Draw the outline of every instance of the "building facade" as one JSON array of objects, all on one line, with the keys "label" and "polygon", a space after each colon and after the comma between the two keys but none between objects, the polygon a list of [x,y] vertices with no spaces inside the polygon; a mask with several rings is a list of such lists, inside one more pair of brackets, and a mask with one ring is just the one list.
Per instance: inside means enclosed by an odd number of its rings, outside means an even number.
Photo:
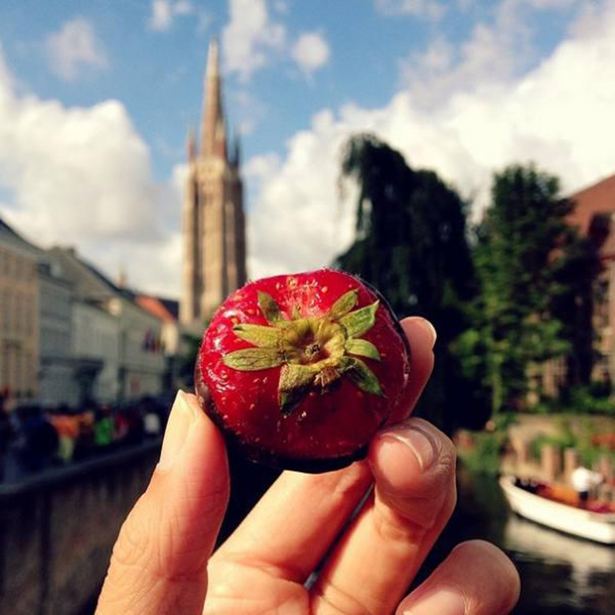
[{"label": "building facade", "polygon": [[161,343],[163,320],[137,305],[135,296],[130,290],[119,287],[97,269],[80,258],[72,248],[54,248],[48,252],[53,263],[71,283],[73,288],[73,350],[75,375],[78,385],[79,402],[90,401],[103,402],[132,400],[147,395],[158,395],[162,393],[165,374],[165,361]]},{"label": "building facade", "polygon": [[165,371],[164,386],[165,391],[172,391],[181,386],[186,386],[183,375],[180,373],[183,363],[190,352],[190,346],[188,342],[190,335],[179,321],[179,303],[175,300],[150,295],[138,294],[135,299],[137,305],[161,319],[163,323],[161,330],[161,343],[166,365]]},{"label": "building facade", "polygon": [[9,408],[21,402],[36,398],[38,394],[39,339],[39,288],[38,267],[40,251],[25,240],[0,218],[0,393],[6,401]]},{"label": "building facade", "polygon": [[70,405],[75,406],[93,400],[99,403],[113,403],[121,396],[118,377],[120,366],[119,321],[96,302],[90,302],[83,300],[74,300],[72,307],[72,328],[71,351],[74,361],[74,380],[73,395]]},{"label": "building facade", "polygon": [[597,380],[608,379],[615,384],[615,174],[573,194],[570,198],[576,205],[569,219],[570,224],[575,226],[583,237],[591,237],[598,246],[602,269],[599,292],[601,301],[596,304],[594,312],[594,329],[597,335],[596,348],[598,359],[595,365],[593,377]]},{"label": "building facade", "polygon": [[71,349],[72,331],[72,285],[58,274],[48,262],[42,261],[38,267],[39,289],[39,386],[39,400],[46,406],[71,405],[75,400],[74,365]]},{"label": "building facade", "polygon": [[120,361],[118,377],[119,399],[125,401],[139,398],[145,396],[156,396],[162,393],[163,389],[166,367],[161,341],[163,321],[124,296],[116,296],[109,301],[108,311],[118,319],[119,331],[119,351]]},{"label": "building facade", "polygon": [[226,124],[222,100],[222,80],[219,68],[219,52],[217,42],[210,43],[205,82],[204,108],[201,126],[200,145],[198,149],[194,135],[190,134],[188,148],[188,168],[182,217],[183,247],[182,293],[180,307],[180,321],[186,325],[201,325],[229,294],[244,284],[246,280],[246,258],[245,219],[243,205],[243,190],[239,170],[240,158],[238,141],[230,151],[227,141]]}]

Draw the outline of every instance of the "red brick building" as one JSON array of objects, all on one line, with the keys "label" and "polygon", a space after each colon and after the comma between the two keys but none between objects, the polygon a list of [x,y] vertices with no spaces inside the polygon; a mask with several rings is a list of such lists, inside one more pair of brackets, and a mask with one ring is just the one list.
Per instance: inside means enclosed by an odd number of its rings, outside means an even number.
[{"label": "red brick building", "polygon": [[595,366],[595,378],[609,377],[615,383],[615,174],[575,193],[570,196],[576,206],[570,217],[571,224],[577,227],[583,236],[592,235],[600,247],[600,256],[604,268],[601,281],[604,300],[596,309],[594,321],[598,337],[597,347],[603,360]]}]

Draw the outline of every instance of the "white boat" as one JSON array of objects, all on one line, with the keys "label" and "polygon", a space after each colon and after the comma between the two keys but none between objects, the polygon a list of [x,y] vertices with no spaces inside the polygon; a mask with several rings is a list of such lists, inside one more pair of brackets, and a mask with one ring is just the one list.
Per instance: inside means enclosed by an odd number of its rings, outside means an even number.
[{"label": "white boat", "polygon": [[530,492],[515,485],[514,478],[507,476],[502,476],[499,482],[512,510],[524,517],[542,525],[573,535],[605,544],[615,544],[615,513],[602,513],[594,512],[558,502],[552,500]]}]

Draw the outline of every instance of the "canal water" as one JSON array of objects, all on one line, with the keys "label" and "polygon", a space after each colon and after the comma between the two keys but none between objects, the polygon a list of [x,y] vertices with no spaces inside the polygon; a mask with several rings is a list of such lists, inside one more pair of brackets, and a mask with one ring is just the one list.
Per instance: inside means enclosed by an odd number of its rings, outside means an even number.
[{"label": "canal water", "polygon": [[491,541],[507,552],[518,568],[522,582],[521,600],[513,613],[527,615],[615,615],[615,548],[593,543],[568,536],[527,521],[510,512],[496,478],[484,475],[475,475],[461,469],[459,473],[459,502],[455,513],[427,567],[432,567],[447,554],[456,543],[465,540],[479,538]]},{"label": "canal water", "polygon": [[[459,500],[454,515],[429,557],[414,585],[420,584],[458,542],[473,539],[484,539],[498,545],[512,558],[521,576],[522,590],[520,601],[513,613],[517,615],[615,615],[615,549],[564,535],[522,519],[510,512],[495,477],[472,474],[461,467],[458,473]],[[234,498],[222,530],[222,539],[228,535],[275,477],[275,473],[243,461],[241,467],[232,474],[242,478],[234,493],[249,493],[249,497]],[[94,612],[96,597],[92,602],[80,615],[90,615]]]}]

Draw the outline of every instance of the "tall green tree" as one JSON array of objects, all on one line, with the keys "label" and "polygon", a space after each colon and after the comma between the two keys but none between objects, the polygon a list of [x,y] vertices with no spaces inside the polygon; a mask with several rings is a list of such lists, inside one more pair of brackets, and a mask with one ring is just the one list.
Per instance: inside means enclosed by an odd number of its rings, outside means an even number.
[{"label": "tall green tree", "polygon": [[460,408],[461,395],[467,387],[460,378],[460,367],[447,348],[467,325],[463,307],[473,296],[475,286],[473,265],[466,232],[465,202],[432,171],[414,170],[409,167],[401,154],[371,135],[356,135],[347,142],[342,158],[341,177],[354,179],[358,185],[356,241],[334,264],[340,268],[359,275],[379,289],[387,298],[398,316],[421,315],[431,320],[438,330],[438,349],[434,374],[424,397],[424,406],[439,414],[437,420],[445,428],[454,428],[463,418]]},{"label": "tall green tree", "polygon": [[[494,175],[491,204],[478,230],[475,251],[475,263],[480,285],[480,293],[473,310],[474,327],[464,333],[457,346],[466,375],[481,380],[489,395],[492,412],[496,413],[504,409],[515,409],[525,404],[531,390],[537,399],[541,396],[541,369],[549,359],[569,355],[573,340],[566,338],[565,307],[575,295],[571,290],[571,274],[580,261],[568,248],[579,245],[566,219],[574,204],[560,196],[558,179],[529,166],[513,165]],[[561,310],[554,310],[558,300]]]}]

